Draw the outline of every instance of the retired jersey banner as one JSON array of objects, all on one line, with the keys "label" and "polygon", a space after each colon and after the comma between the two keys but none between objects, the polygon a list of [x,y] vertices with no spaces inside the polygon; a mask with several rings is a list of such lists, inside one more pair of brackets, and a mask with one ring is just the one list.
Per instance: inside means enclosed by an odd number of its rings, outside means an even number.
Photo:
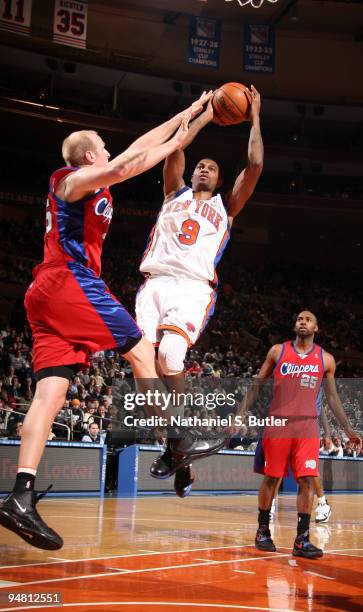
[{"label": "retired jersey banner", "polygon": [[244,32],[244,71],[259,73],[265,73],[270,74],[274,73],[275,38],[273,28],[265,24],[246,24]]},{"label": "retired jersey banner", "polygon": [[57,43],[80,48],[86,48],[87,26],[87,22],[88,0],[55,0],[54,22],[53,29],[53,41]]},{"label": "retired jersey banner", "polygon": [[188,52],[188,63],[207,67],[218,68],[219,62],[221,31],[221,20],[215,19],[196,17],[190,17],[189,39]]},{"label": "retired jersey banner", "polygon": [[10,32],[30,36],[31,13],[32,7],[32,0],[0,0],[0,29]]}]

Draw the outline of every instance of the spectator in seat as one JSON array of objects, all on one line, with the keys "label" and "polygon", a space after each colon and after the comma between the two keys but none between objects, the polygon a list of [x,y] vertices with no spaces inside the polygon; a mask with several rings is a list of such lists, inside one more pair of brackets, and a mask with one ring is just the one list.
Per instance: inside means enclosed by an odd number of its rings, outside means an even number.
[{"label": "spectator in seat", "polygon": [[79,378],[82,385],[87,386],[90,382],[90,370],[91,369],[87,368],[86,369],[79,373]]},{"label": "spectator in seat", "polygon": [[202,371],[202,367],[199,365],[197,361],[194,361],[192,365],[188,370],[188,374],[192,376],[198,376],[200,375]]},{"label": "spectator in seat", "polygon": [[87,406],[85,414],[84,412],[83,423],[83,430],[84,428],[87,432],[88,430],[88,426],[92,423],[94,422],[94,416],[96,413],[96,406],[92,399],[87,400]]},{"label": "spectator in seat", "polygon": [[320,448],[319,453],[323,455],[332,456],[337,456],[338,450],[333,443],[332,439],[330,438],[324,438],[323,441],[323,446]]},{"label": "spectator in seat", "polygon": [[339,458],[340,458],[344,456],[344,450],[341,439],[337,437],[336,436],[333,440],[333,443],[337,451],[335,456]]},{"label": "spectator in seat", "polygon": [[23,424],[23,422],[22,421],[18,421],[15,426],[15,428],[12,434],[10,435],[9,436],[10,439],[19,440],[21,439],[21,435]]},{"label": "spectator in seat", "polygon": [[113,393],[112,386],[108,386],[106,389],[104,396],[103,394],[103,399],[105,399],[109,400],[108,405],[113,403]]},{"label": "spectator in seat", "polygon": [[20,349],[16,350],[14,355],[11,355],[11,366],[13,366],[15,370],[16,371],[21,370],[25,367],[26,361],[26,360],[22,355]]},{"label": "spectator in seat", "polygon": [[97,412],[94,416],[94,420],[93,422],[98,424],[101,433],[103,433],[107,430],[107,426],[109,422],[107,412],[106,414],[106,409],[104,405],[100,405]]},{"label": "spectator in seat", "polygon": [[17,399],[21,397],[21,385],[17,376],[13,376],[12,378],[11,385],[7,387],[8,392],[10,396]]},{"label": "spectator in seat", "polygon": [[99,427],[97,423],[91,423],[88,428],[88,433],[84,434],[81,441],[84,442],[88,442],[100,444],[103,444],[104,440],[103,436],[100,433]]},{"label": "spectator in seat", "polygon": [[92,399],[98,401],[100,404],[103,400],[102,387],[96,384],[90,394]]},{"label": "spectator in seat", "polygon": [[4,386],[7,387],[11,387],[12,383],[12,380],[15,374],[15,368],[12,366],[10,366],[7,371],[6,376],[5,374]]},{"label": "spectator in seat", "polygon": [[353,444],[349,441],[348,440],[344,449],[343,454],[344,457],[356,457],[356,453],[354,447],[353,449]]},{"label": "spectator in seat", "polygon": [[96,383],[96,386],[102,388],[102,387],[105,383],[104,379],[101,375],[100,370],[101,369],[97,367],[95,370],[94,375]]},{"label": "spectator in seat", "polygon": [[84,411],[83,413],[81,401],[77,398],[73,398],[75,399],[72,399],[70,404],[71,410],[71,417],[73,421],[73,427],[80,423],[82,425],[83,421]]}]

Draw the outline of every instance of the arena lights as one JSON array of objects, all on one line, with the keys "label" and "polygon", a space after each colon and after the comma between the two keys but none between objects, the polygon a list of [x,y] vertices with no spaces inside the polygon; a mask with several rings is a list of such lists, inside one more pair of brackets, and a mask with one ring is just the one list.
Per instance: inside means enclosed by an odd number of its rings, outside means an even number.
[{"label": "arena lights", "polygon": [[[260,8],[263,4],[265,0],[240,0],[236,0],[241,7],[243,7],[249,5],[254,8],[256,9]],[[272,3],[276,3],[279,1],[277,0],[266,0],[268,2]],[[225,0],[225,2],[232,2],[235,0]]]}]

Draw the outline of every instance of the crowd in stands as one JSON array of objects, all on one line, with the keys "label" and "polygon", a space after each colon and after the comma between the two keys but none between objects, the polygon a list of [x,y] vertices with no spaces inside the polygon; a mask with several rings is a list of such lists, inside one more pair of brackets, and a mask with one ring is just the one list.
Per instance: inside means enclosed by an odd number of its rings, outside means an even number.
[{"label": "crowd in stands", "polygon": [[[118,426],[126,412],[123,407],[123,399],[125,394],[133,390],[130,366],[112,350],[93,355],[92,366],[78,373],[71,382],[69,386],[68,396],[53,428],[52,437],[67,438],[67,427],[71,438],[80,440],[94,431],[89,432],[89,426],[95,422],[98,427],[96,438],[99,433],[104,434],[114,426]],[[35,388],[35,382],[32,368],[31,335],[26,331],[18,333],[15,328],[8,327],[1,330],[0,405],[0,431],[5,435],[16,436],[18,427],[32,400]],[[217,345],[213,350],[206,352],[200,364],[196,358],[197,350],[191,351],[186,361],[186,392],[219,393],[222,389],[232,391],[238,401],[242,398],[258,368],[249,365],[250,361],[244,356],[245,363],[242,374],[235,376],[233,363],[237,361],[237,354],[230,349],[224,354]],[[359,379],[339,379],[338,383],[339,393],[350,419],[358,429],[363,430],[362,395],[363,391]],[[217,409],[191,408],[187,403],[185,417],[193,415],[201,418],[210,417],[217,417]],[[245,440],[241,443],[244,448],[257,440],[257,430],[246,430]],[[230,367],[230,374],[221,374],[224,366]],[[140,408],[135,414],[139,417],[145,417],[144,411]],[[334,419],[330,417],[332,431],[336,430]],[[329,448],[326,455],[336,451],[335,447]],[[223,412],[219,411],[220,416],[226,416],[227,412],[225,407]],[[268,404],[264,398],[261,403]]]},{"label": "crowd in stands", "polygon": [[[220,271],[220,285],[216,311],[201,339],[188,353],[185,364],[188,385],[205,385],[210,378],[214,381],[208,390],[217,392],[222,381],[228,381],[237,397],[241,398],[245,392],[249,382],[258,371],[269,347],[292,336],[293,315],[308,304],[318,316],[321,326],[317,339],[327,350],[337,354],[337,374],[339,390],[344,405],[354,425],[363,432],[362,395],[363,390],[360,384],[361,369],[349,360],[349,355],[363,350],[361,342],[363,333],[358,304],[361,297],[356,275],[352,273],[339,276],[327,270],[318,273],[306,266],[271,263],[260,267],[243,265],[231,266],[227,257]],[[113,351],[93,355],[91,367],[78,374],[70,384],[67,400],[54,425],[51,437],[62,438],[101,440],[109,430],[118,426],[124,414],[122,396],[132,388],[131,371],[129,365]],[[35,383],[32,367],[32,340],[22,307],[18,306],[11,325],[4,325],[0,332],[0,435],[18,437],[23,417],[33,398]],[[0,281],[11,282],[24,289],[31,279],[31,267],[41,259],[42,235],[43,231],[40,224],[29,219],[23,225],[10,221],[0,221],[0,230],[4,238],[4,248],[0,260]],[[105,251],[103,277],[128,309],[133,313],[135,294],[142,279],[136,270],[142,248],[138,245],[124,247],[112,245]],[[336,433],[331,446],[322,445],[326,454],[349,454],[349,444],[345,444],[336,423],[332,420],[332,431]],[[253,448],[258,432],[249,430],[241,437],[241,432],[237,432],[238,444],[245,448]],[[187,407],[185,415],[217,416],[217,412]],[[147,433],[146,438],[150,441],[160,440],[163,432]]]},{"label": "crowd in stands", "polygon": [[[49,439],[70,439],[87,442],[103,442],[108,431],[118,430],[127,412],[124,406],[124,395],[134,390],[130,366],[112,350],[93,354],[90,367],[78,373],[70,383],[67,398],[53,426]],[[30,405],[35,391],[35,381],[32,366],[31,336],[26,325],[22,332],[8,326],[0,330],[0,436],[19,439],[24,416]],[[202,360],[198,361],[199,349],[191,349],[186,361],[186,393],[209,393],[232,392],[237,401],[241,400],[261,364],[246,353],[241,355],[231,348],[225,352],[217,345],[203,354]],[[358,430],[363,431],[363,413],[361,409],[363,389],[359,379],[344,379],[337,381],[340,396],[352,423]],[[331,439],[322,440],[321,454],[333,456],[355,456],[351,444],[346,440],[330,413]],[[257,429],[244,426],[233,431],[231,448],[255,450],[258,434]],[[215,418],[232,414],[226,405],[221,408],[191,406],[187,401],[184,413],[185,417]],[[140,441],[153,443],[163,441],[164,431],[146,429],[138,431],[136,435]],[[146,417],[145,411],[141,407],[133,413],[139,418]],[[266,394],[257,408],[260,412],[267,403]]]},{"label": "crowd in stands", "polygon": [[[316,313],[320,322],[320,330],[317,340],[326,350],[344,352],[363,351],[363,325],[359,307],[363,298],[363,290],[359,279],[360,271],[346,271],[337,274],[336,270],[283,262],[267,263],[261,266],[240,264],[236,267],[229,259],[228,250],[219,268],[220,284],[216,312],[208,327],[203,346],[209,345],[207,341],[224,349],[231,347],[241,353],[241,348],[252,347],[259,360],[268,346],[291,335],[292,318],[298,309],[309,305]],[[6,220],[0,221],[0,232],[3,238],[0,253],[0,280],[25,285],[30,282],[32,267],[42,259],[43,227],[39,222],[27,219],[21,224]],[[130,311],[134,313],[134,301],[136,292],[143,280],[137,269],[144,246],[142,240],[136,243],[129,240],[127,244],[106,243],[102,274],[105,281]],[[345,363],[337,375],[354,376],[354,369]],[[228,375],[224,368],[221,374]]]}]

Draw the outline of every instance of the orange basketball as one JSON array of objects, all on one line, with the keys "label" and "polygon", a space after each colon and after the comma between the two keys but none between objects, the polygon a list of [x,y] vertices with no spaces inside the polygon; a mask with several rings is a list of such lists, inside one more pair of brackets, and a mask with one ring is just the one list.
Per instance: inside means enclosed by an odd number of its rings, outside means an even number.
[{"label": "orange basketball", "polygon": [[251,96],[247,87],[241,83],[231,82],[223,85],[218,89],[215,92],[212,99],[212,104],[214,112],[214,122],[220,125],[227,125],[238,124],[249,119],[251,100]]}]

